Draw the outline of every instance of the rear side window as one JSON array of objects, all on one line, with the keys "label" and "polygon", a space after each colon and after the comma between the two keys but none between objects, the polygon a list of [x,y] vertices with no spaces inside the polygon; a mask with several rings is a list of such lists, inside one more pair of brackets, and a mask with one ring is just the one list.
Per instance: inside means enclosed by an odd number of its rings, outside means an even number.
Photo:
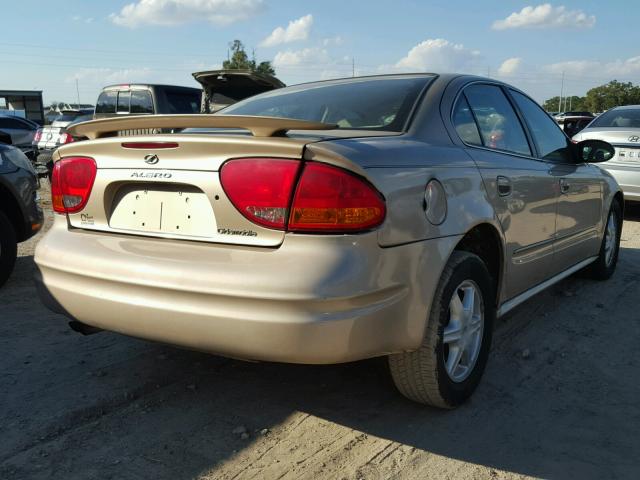
[{"label": "rear side window", "polygon": [[128,114],[129,112],[130,104],[131,92],[127,91],[120,91],[118,94],[116,113],[124,113]]},{"label": "rear side window", "polygon": [[472,114],[466,98],[462,95],[459,99],[454,110],[453,121],[456,131],[464,143],[475,145],[482,145],[482,141],[475,121]]},{"label": "rear side window", "polygon": [[117,91],[107,91],[100,94],[96,105],[95,113],[115,113],[116,109],[116,105]]},{"label": "rear side window", "polygon": [[130,110],[132,114],[153,114],[153,105],[152,98],[150,92],[146,91],[131,91],[131,97]]},{"label": "rear side window", "polygon": [[165,95],[169,114],[185,114],[200,113],[200,106],[201,96],[200,92],[183,91],[179,90],[165,89]]},{"label": "rear side window", "polygon": [[547,160],[567,163],[572,161],[572,157],[568,145],[568,140],[566,136],[560,129],[556,122],[551,119],[542,109],[540,106],[527,97],[518,92],[512,90],[511,93],[517,105],[525,119],[535,143],[540,157]]},{"label": "rear side window", "polygon": [[463,90],[478,123],[481,136],[485,147],[530,156],[531,152],[527,139],[521,124],[513,108],[500,87],[493,85],[472,85]]}]

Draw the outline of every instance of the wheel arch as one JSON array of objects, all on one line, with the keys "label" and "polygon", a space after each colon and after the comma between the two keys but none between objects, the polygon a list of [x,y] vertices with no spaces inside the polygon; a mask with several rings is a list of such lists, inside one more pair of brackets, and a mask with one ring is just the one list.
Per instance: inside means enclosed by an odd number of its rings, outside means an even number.
[{"label": "wheel arch", "polygon": [[496,307],[499,303],[504,275],[504,267],[505,263],[503,238],[498,228],[491,223],[480,223],[472,227],[455,246],[454,251],[464,251],[478,255],[483,261],[487,267],[492,278],[495,288],[495,297]]}]

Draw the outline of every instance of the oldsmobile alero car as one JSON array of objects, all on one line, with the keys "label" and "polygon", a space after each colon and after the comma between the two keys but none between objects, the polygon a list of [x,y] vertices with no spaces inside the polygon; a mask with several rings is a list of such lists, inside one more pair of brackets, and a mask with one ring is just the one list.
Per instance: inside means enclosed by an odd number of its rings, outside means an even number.
[{"label": "oldsmobile alero car", "polygon": [[[610,145],[594,139],[574,145],[540,106],[519,90],[491,79],[458,75],[415,74],[366,77],[313,83],[274,90],[239,102],[214,115],[132,117],[89,122],[72,127],[73,133],[92,139],[57,149],[52,184],[55,224],[37,247],[38,285],[47,306],[70,317],[77,330],[101,329],[238,358],[311,364],[342,362],[386,355],[396,387],[410,399],[448,409],[461,403],[475,390],[487,362],[494,320],[560,279],[585,268],[595,279],[607,279],[616,267],[622,222],[623,196],[613,177],[590,163],[605,161],[614,153]],[[143,129],[185,129],[181,133],[127,137],[116,132]]]}]

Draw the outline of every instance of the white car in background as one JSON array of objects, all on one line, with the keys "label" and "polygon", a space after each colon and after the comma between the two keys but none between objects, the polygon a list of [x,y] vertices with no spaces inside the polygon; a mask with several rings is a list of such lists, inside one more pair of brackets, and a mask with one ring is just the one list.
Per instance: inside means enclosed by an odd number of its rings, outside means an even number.
[{"label": "white car in background", "polygon": [[587,127],[573,137],[574,141],[581,141],[591,139],[603,140],[613,145],[615,149],[615,155],[609,160],[598,165],[611,173],[622,188],[626,200],[640,201],[640,105],[630,105],[613,108],[605,112],[592,121]]}]

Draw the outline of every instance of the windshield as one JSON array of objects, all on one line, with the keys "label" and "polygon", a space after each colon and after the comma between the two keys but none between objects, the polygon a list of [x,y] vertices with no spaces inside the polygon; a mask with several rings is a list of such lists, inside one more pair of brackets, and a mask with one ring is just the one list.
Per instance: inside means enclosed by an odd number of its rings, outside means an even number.
[{"label": "windshield", "polygon": [[352,129],[398,131],[402,131],[411,112],[422,90],[432,81],[434,77],[420,76],[418,77],[394,77],[351,80],[334,83],[321,83],[302,85],[280,89],[249,98],[224,109],[218,114],[264,116],[305,120],[336,124],[341,128]]},{"label": "windshield", "polygon": [[640,108],[626,108],[624,109],[612,109],[602,114],[593,121],[589,126],[590,128],[597,127],[601,127],[606,128],[610,127],[617,128],[640,128]]}]

